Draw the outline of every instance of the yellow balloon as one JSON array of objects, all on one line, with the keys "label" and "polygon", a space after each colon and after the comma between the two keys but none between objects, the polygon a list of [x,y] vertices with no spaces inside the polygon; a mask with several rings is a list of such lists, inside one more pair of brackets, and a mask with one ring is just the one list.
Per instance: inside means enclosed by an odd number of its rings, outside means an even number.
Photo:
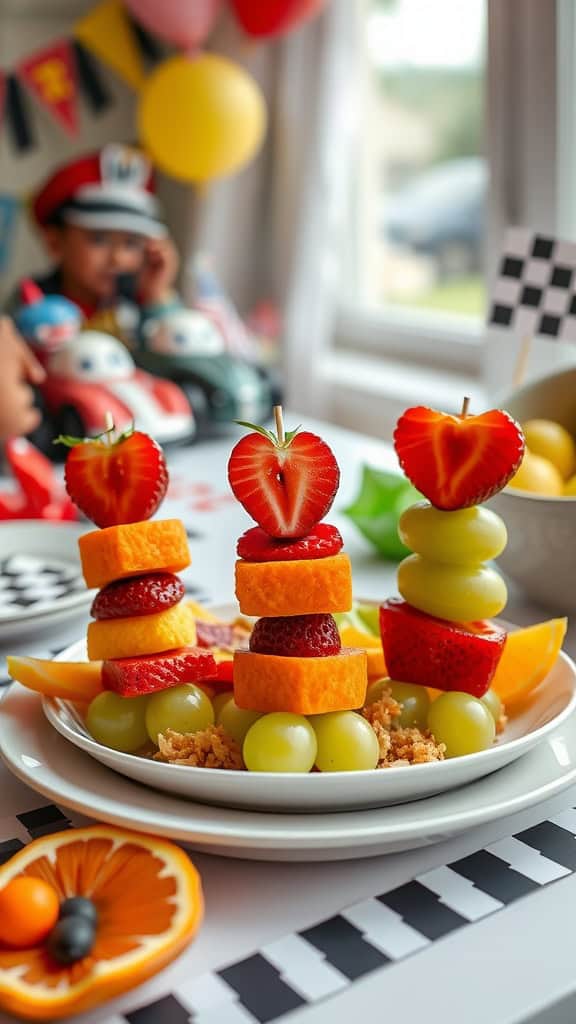
[{"label": "yellow balloon", "polygon": [[157,167],[172,177],[190,183],[201,183],[230,174],[247,164],[257,151],[263,139],[266,125],[266,110],[264,98],[258,85],[241,67],[229,60],[213,54],[204,54],[194,58],[175,56],[164,61],[148,78],[141,93],[138,114],[140,139]]}]

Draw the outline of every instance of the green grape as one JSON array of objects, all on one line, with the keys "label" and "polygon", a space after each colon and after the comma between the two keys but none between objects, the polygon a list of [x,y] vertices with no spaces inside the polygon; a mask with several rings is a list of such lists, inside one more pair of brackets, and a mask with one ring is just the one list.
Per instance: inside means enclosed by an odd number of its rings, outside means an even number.
[{"label": "green grape", "polygon": [[233,694],[231,690],[226,690],[226,691],[217,693],[212,699],[212,703],[214,714],[215,722],[219,723],[219,714],[226,703],[233,698]]},{"label": "green grape", "polygon": [[392,695],[402,706],[402,711],[400,716],[393,721],[401,727],[412,727],[425,728],[427,724],[428,713],[430,705],[430,698],[426,687],[397,681],[389,681],[389,687]]},{"label": "green grape", "polygon": [[368,687],[364,703],[365,707],[377,701],[382,697],[383,691],[389,689],[392,681],[389,677],[383,677],[372,682]]},{"label": "green grape", "polygon": [[497,724],[502,712],[502,702],[495,690],[489,689],[483,696],[481,700],[492,714],[496,724]]},{"label": "green grape", "polygon": [[316,734],[317,743],[316,765],[321,772],[370,770],[376,768],[379,755],[379,747],[377,738],[369,723],[360,715],[352,711],[337,711],[311,717],[310,721]]},{"label": "green grape", "polygon": [[491,746],[495,737],[495,722],[492,714],[483,701],[461,692],[449,692],[443,694],[431,703],[428,715],[428,726],[437,741],[446,744],[446,757],[455,757],[478,752]]},{"label": "green grape", "polygon": [[312,726],[303,716],[286,712],[276,712],[262,716],[251,726],[246,735],[243,746],[243,757],[248,771],[308,773],[314,765],[317,749],[316,735]]},{"label": "green grape", "polygon": [[225,703],[217,717],[217,724],[222,726],[230,737],[232,737],[241,747],[248,731],[255,721],[262,717],[263,713],[239,708],[233,697]]},{"label": "green grape", "polygon": [[507,590],[503,579],[496,571],[486,566],[455,566],[432,561],[415,553],[403,560],[398,567],[397,582],[400,593],[409,604],[430,615],[453,621],[468,622],[497,616],[507,604]]},{"label": "green grape", "polygon": [[97,695],[89,704],[86,720],[87,729],[93,738],[100,743],[115,750],[127,753],[134,753],[147,743],[146,712],[149,700],[148,696],[124,698],[111,691],[106,691]]},{"label": "green grape", "polygon": [[210,700],[200,688],[192,684],[181,684],[153,694],[150,698],[146,713],[146,725],[150,739],[157,745],[159,734],[171,729],[183,734],[201,731],[214,723],[214,711]]},{"label": "green grape", "polygon": [[507,532],[503,520],[491,510],[478,506],[451,511],[439,510],[427,502],[419,502],[407,509],[402,515],[399,522],[399,535],[406,546],[416,553],[437,562],[458,565],[479,564],[497,557],[504,550],[507,540]]}]

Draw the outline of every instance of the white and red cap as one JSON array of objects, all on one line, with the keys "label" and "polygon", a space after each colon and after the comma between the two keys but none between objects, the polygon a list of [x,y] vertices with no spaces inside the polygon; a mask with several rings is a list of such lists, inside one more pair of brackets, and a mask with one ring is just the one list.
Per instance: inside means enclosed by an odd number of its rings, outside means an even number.
[{"label": "white and red cap", "polygon": [[126,231],[157,239],[166,235],[166,229],[160,217],[159,207],[154,194],[154,179],[150,164],[141,151],[119,144],[108,144],[100,151],[77,159],[56,170],[33,197],[32,210],[37,224],[42,227],[57,223],[71,224],[90,229]]}]

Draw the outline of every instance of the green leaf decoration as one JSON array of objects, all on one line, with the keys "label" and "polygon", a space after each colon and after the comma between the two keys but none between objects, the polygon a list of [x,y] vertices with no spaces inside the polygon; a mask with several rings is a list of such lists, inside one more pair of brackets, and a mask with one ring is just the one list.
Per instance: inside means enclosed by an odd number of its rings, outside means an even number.
[{"label": "green leaf decoration", "polygon": [[235,420],[236,425],[245,427],[250,430],[258,433],[263,436],[273,444],[276,448],[287,448],[301,428],[301,424],[293,430],[285,432],[284,441],[280,442],[277,435],[272,431],[262,426],[245,421]]},{"label": "green leaf decoration", "polygon": [[374,547],[383,558],[392,561],[398,561],[410,553],[408,549],[399,539],[397,529],[400,516],[405,509],[415,502],[422,499],[421,495],[404,476],[398,473],[380,470],[364,465],[359,493],[353,503],[342,511],[355,525],[360,532]]}]

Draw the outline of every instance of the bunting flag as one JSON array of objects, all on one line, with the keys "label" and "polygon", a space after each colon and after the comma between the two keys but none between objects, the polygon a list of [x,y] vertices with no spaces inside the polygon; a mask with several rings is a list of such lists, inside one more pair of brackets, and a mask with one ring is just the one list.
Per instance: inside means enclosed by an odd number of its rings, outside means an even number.
[{"label": "bunting flag", "polygon": [[144,72],[140,53],[127,15],[119,0],[102,0],[99,4],[76,24],[73,29],[75,37],[102,61],[109,66],[134,89],[139,90],[144,82]]},{"label": "bunting flag", "polygon": [[102,80],[102,76],[93,55],[76,39],[72,44],[74,49],[79,83],[85,99],[91,110],[97,115],[112,106],[112,98],[109,91]]},{"label": "bunting flag", "polygon": [[20,63],[17,71],[23,82],[27,85],[38,100],[62,126],[69,135],[75,136],[78,132],[77,97],[77,76],[73,50],[68,40],[61,40],[35,53]]},{"label": "bunting flag", "polygon": [[0,70],[0,126],[1,126],[4,114],[5,105],[6,97],[6,77],[4,73]]},{"label": "bunting flag", "polygon": [[19,206],[19,201],[13,196],[4,194],[0,194],[0,274],[4,271],[8,265],[17,222],[17,214]]},{"label": "bunting flag", "polygon": [[26,152],[34,146],[34,138],[30,125],[30,119],[21,87],[15,75],[11,74],[6,79],[6,92],[5,107],[7,121],[15,147],[20,152]]}]

